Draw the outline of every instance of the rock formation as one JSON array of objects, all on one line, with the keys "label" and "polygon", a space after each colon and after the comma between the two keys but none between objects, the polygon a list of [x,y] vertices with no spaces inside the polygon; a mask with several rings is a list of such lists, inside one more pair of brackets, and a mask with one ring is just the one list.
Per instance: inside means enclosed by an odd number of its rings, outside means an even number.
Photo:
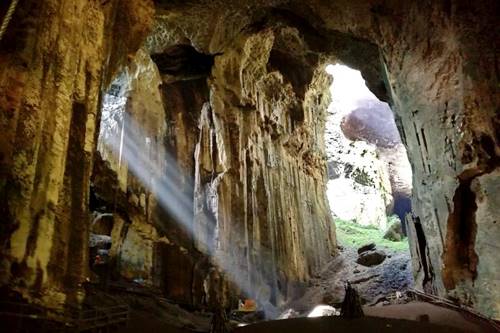
[{"label": "rock formation", "polygon": [[[413,168],[412,216],[407,221],[417,288],[456,300],[494,318],[500,318],[499,268],[495,253],[499,233],[500,139],[499,98],[497,1],[468,2],[459,0],[430,2],[289,0],[224,1],[220,0],[154,1],[21,0],[6,34],[0,41],[0,140],[1,286],[9,292],[15,291],[28,300],[59,308],[79,302],[83,296],[81,284],[87,275],[88,241],[93,214],[113,214],[112,227],[95,227],[94,233],[109,232],[123,278],[143,278],[147,283],[161,288],[166,296],[202,307],[212,302],[228,304],[241,295],[257,299],[264,306],[273,307],[298,292],[313,272],[335,253],[335,235],[325,195],[327,172],[323,137],[330,79],[324,70],[326,64],[340,62],[360,70],[373,94],[390,104]],[[98,132],[100,116],[107,117],[106,105],[119,111],[108,129]],[[108,134],[114,155],[100,142]],[[1,3],[0,14],[4,15],[7,4]]]},{"label": "rock formation", "polygon": [[[154,13],[152,1],[109,2],[71,1],[20,1],[7,31],[0,42],[0,80],[1,184],[0,188],[2,221],[1,226],[1,284],[19,292],[26,298],[36,300],[48,306],[59,307],[66,303],[76,303],[83,297],[81,285],[86,276],[89,232],[88,199],[91,173],[100,115],[99,105],[102,89],[115,74],[117,68],[126,63],[128,54],[135,53],[151,29]],[[5,13],[6,1],[0,12]]]}]

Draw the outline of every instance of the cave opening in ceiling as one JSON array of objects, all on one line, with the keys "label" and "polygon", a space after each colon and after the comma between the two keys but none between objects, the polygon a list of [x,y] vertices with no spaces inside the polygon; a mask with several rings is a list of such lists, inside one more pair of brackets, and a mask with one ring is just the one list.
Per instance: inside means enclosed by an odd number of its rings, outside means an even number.
[{"label": "cave opening in ceiling", "polygon": [[387,215],[394,215],[402,221],[411,210],[412,171],[405,148],[400,138],[393,114],[388,104],[379,100],[366,86],[360,72],[343,65],[337,64],[327,66],[326,70],[334,79],[330,89],[332,100],[328,110],[325,138],[328,161],[328,173],[329,177],[328,196],[334,216],[344,220],[354,220],[361,225],[372,225],[381,230],[387,229]]},{"label": "cave opening in ceiling", "polygon": [[[388,104],[379,100],[367,87],[360,72],[341,64],[327,65],[326,70],[334,79],[330,89],[332,100],[326,116],[325,141],[328,174],[327,197],[337,230],[337,238],[347,257],[354,251],[353,259],[365,270],[370,270],[372,266],[382,265],[381,271],[387,270],[396,272],[402,276],[393,291],[391,287],[383,292],[389,294],[399,288],[404,289],[411,284],[410,265],[403,266],[410,260],[405,224],[405,217],[411,210],[412,172],[405,147],[401,141],[392,111]],[[401,266],[401,270],[394,269],[394,265]],[[383,280],[378,288],[383,288]]]}]

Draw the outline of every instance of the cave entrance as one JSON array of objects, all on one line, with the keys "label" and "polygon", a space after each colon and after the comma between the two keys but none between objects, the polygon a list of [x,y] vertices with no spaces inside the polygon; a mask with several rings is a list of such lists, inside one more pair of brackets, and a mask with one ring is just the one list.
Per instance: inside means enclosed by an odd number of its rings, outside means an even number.
[{"label": "cave entrance", "polygon": [[412,283],[409,248],[406,236],[405,217],[411,210],[412,173],[405,147],[401,141],[394,117],[389,105],[381,101],[368,89],[360,72],[340,64],[327,65],[326,70],[334,79],[330,89],[332,100],[327,112],[325,139],[328,173],[327,196],[336,226],[337,237],[343,255],[352,263],[352,272],[346,272],[345,280],[362,281],[357,287],[367,303],[373,303],[381,295],[386,295],[406,289]]}]

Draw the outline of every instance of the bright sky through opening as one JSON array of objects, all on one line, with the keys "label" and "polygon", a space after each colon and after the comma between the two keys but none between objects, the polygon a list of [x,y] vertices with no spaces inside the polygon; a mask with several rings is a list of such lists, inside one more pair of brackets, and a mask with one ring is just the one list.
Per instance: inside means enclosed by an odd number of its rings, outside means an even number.
[{"label": "bright sky through opening", "polygon": [[334,80],[332,85],[330,86],[330,90],[332,98],[332,104],[334,104],[336,108],[346,111],[350,111],[356,108],[361,100],[378,100],[377,98],[367,87],[364,80],[361,75],[360,71],[352,69],[344,65],[337,64],[333,65],[329,64],[326,68],[327,73],[333,76]]}]

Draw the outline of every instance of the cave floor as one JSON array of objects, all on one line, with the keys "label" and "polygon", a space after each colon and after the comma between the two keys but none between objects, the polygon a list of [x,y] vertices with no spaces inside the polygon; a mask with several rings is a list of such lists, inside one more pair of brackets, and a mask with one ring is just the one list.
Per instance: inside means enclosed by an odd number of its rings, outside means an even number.
[{"label": "cave floor", "polygon": [[[312,277],[304,294],[294,300],[285,306],[283,310],[291,309],[302,314],[307,314],[316,306],[320,304],[328,304],[338,308],[344,299],[345,282],[349,281],[358,292],[361,298],[362,304],[373,305],[380,303],[386,303],[390,297],[394,297],[396,292],[404,294],[407,289],[413,285],[413,280],[411,269],[410,255],[408,251],[395,250],[383,247],[376,246],[386,253],[387,257],[381,264],[369,267],[360,265],[355,262],[358,257],[357,248],[350,246],[342,246],[338,255],[319,272]],[[402,299],[400,303],[405,303],[406,299]]]},{"label": "cave floor", "polygon": [[135,333],[140,332],[144,333],[151,332],[174,333],[191,333],[196,331],[185,328],[180,328],[158,319],[155,315],[148,311],[144,310],[132,310],[128,325],[119,332],[122,333]]},{"label": "cave floor", "polygon": [[130,316],[127,326],[119,329],[119,333],[154,332],[178,333],[187,332],[207,332],[210,325],[211,314],[192,310],[161,297],[157,290],[146,288],[133,283],[114,283],[109,285],[106,291],[102,289],[99,285],[87,285],[87,296],[85,303],[87,307],[110,306],[128,304],[130,311]]},{"label": "cave floor", "polygon": [[257,332],[261,333],[272,332],[285,332],[289,333],[300,332],[312,333],[317,332],[332,333],[355,332],[424,332],[428,333],[439,332],[496,333],[500,332],[498,323],[494,324],[465,311],[460,311],[446,307],[419,301],[414,301],[404,304],[399,304],[384,306],[363,306],[365,317],[354,319],[348,319],[336,316],[328,316],[313,318],[304,317],[270,321],[253,324],[235,329],[234,333],[248,333]]},{"label": "cave floor", "polygon": [[[339,317],[297,318],[261,322],[237,328],[232,332],[237,333],[248,333],[257,332],[261,333],[272,332],[285,332],[289,333],[298,332],[330,332],[334,333],[351,332],[424,332],[428,333],[443,332],[495,333],[499,332],[486,322],[454,310],[423,302],[412,302],[412,303],[379,307],[365,307],[364,311],[367,316],[359,319],[347,319]],[[170,323],[160,318],[154,313],[147,309],[136,309],[132,311],[128,326],[119,331],[123,333],[142,332],[167,332],[178,333],[205,332],[205,330],[195,329],[187,327],[179,328],[177,323]]]},{"label": "cave floor", "polygon": [[[424,332],[428,333],[439,332],[454,332],[493,333],[497,332],[490,323],[463,312],[429,303],[413,301],[408,303],[382,306],[363,306],[366,317],[352,320],[339,317],[299,318],[259,322],[235,329],[234,333],[299,332],[330,332],[334,333],[351,332]],[[91,288],[89,301],[95,305],[120,302],[129,304],[131,311],[128,326],[120,328],[119,333],[146,332],[186,333],[195,332],[208,332],[211,318],[210,314],[192,311],[145,292],[141,293],[126,291],[117,289],[107,292],[97,289]]]},{"label": "cave floor", "polygon": [[[346,332],[406,332],[404,333],[419,332],[433,333],[472,332],[448,326],[436,325],[431,323],[412,321],[400,319],[368,317],[353,319],[346,319],[338,317],[298,318],[265,322],[260,323],[238,328],[233,332],[238,333],[251,333],[256,332],[260,333],[275,332],[299,333],[306,332],[310,333],[321,332],[341,333]],[[488,331],[479,331],[483,333]]]},{"label": "cave floor", "polygon": [[[234,332],[248,333],[255,332],[309,332],[399,332],[468,332],[481,333],[498,332],[488,323],[455,310],[424,302],[412,301],[404,298],[399,301],[391,298],[392,305],[387,305],[389,294],[406,289],[412,285],[408,253],[383,248],[388,257],[381,264],[370,267],[359,266],[356,262],[357,252],[355,247],[342,247],[340,255],[332,259],[331,263],[311,279],[309,286],[303,295],[287,305],[301,317],[280,320],[259,322],[236,328]],[[211,314],[193,311],[170,302],[158,296],[156,291],[133,284],[123,284],[113,283],[106,292],[97,285],[88,285],[86,304],[90,306],[112,305],[117,303],[129,305],[131,310],[128,327],[122,327],[118,332],[171,332],[175,333],[208,332],[211,318]],[[339,317],[305,318],[311,309],[320,304],[330,304],[338,308],[344,294],[344,283],[347,279],[358,289],[364,304],[365,318],[351,320]]]}]

